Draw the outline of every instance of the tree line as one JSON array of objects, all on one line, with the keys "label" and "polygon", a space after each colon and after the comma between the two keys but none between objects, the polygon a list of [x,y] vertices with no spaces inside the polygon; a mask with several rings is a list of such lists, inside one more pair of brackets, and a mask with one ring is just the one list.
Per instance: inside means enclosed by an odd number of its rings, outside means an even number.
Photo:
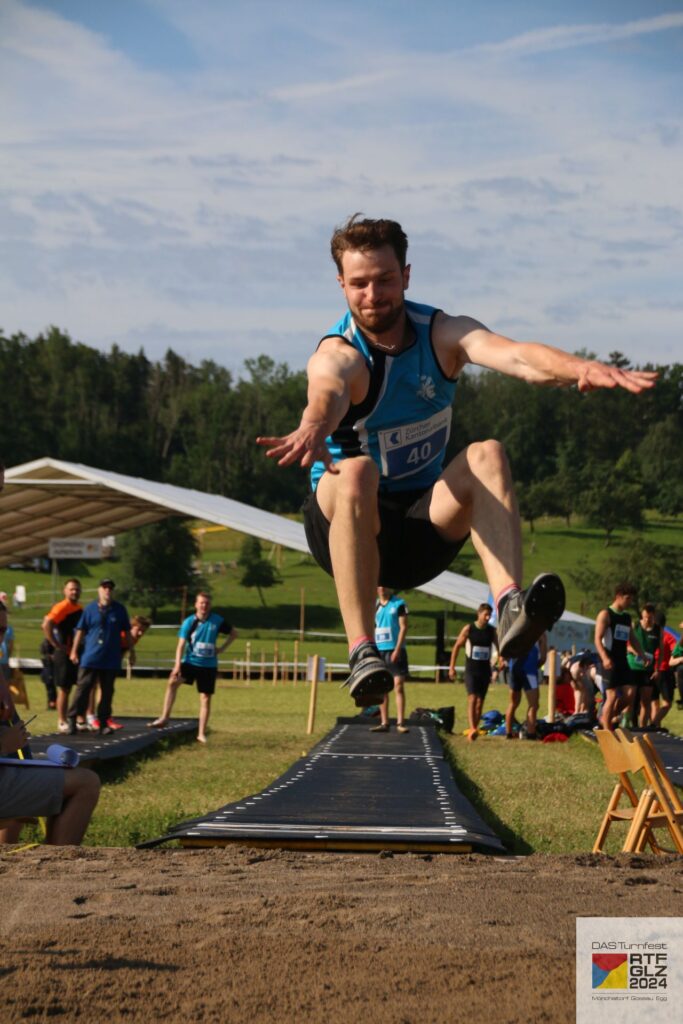
[{"label": "tree line", "polygon": [[[0,338],[0,379],[3,383],[3,459],[10,466],[46,455],[221,494],[276,512],[297,512],[308,488],[306,474],[296,469],[282,471],[253,443],[257,434],[283,435],[295,427],[306,396],[306,375],[263,355],[246,360],[240,378],[209,359],[194,365],[170,350],[157,362],[114,346],[106,353],[72,340],[66,332],[52,328],[32,339],[20,334]],[[683,512],[683,364],[662,367],[656,388],[636,397],[620,389],[580,394],[574,389],[539,388],[495,373],[465,372],[458,383],[449,455],[473,441],[495,436],[505,444],[519,493],[522,515],[532,524],[541,515],[582,516],[604,529],[607,539],[618,525],[638,526],[645,507],[673,516]],[[630,365],[620,353],[611,353],[610,362],[622,366]]]}]

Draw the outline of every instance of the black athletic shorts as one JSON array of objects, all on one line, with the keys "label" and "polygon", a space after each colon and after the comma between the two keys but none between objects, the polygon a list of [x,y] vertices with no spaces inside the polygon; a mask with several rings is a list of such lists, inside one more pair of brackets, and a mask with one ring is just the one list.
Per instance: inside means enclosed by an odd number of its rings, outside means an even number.
[{"label": "black athletic shorts", "polygon": [[203,694],[210,695],[214,695],[217,675],[217,668],[197,666],[182,661],[180,673],[182,682],[188,685],[192,685],[196,682],[198,692]]},{"label": "black athletic shorts", "polygon": [[673,670],[667,669],[660,672],[658,680],[653,680],[653,697],[657,697],[662,698],[665,702],[670,703],[673,701],[675,690],[675,679]]},{"label": "black athletic shorts", "polygon": [[53,659],[55,685],[59,688],[69,692],[76,683],[77,679],[79,666],[71,661],[67,653],[60,649],[55,649]]},{"label": "black athletic shorts", "polygon": [[[468,538],[469,534],[454,543],[442,539],[428,518],[429,488],[425,490],[402,492],[390,495],[380,494],[378,498],[381,527],[378,542],[380,557],[380,569],[378,585],[393,589],[414,588],[432,579],[447,569]],[[318,563],[329,575],[333,575],[329,550],[329,524],[319,507],[315,492],[310,492],[303,506],[305,532],[311,552]]]},{"label": "black athletic shorts", "polygon": [[379,653],[382,658],[394,677],[399,676],[406,678],[408,675],[408,664],[407,653],[404,647],[402,647],[396,661],[392,661],[392,657],[393,650],[380,650]]},{"label": "black athletic shorts", "polygon": [[631,686],[633,685],[632,674],[628,664],[618,664],[608,671],[603,667],[599,669],[603,684],[605,690]]},{"label": "black athletic shorts", "polygon": [[490,683],[491,677],[491,673],[483,674],[473,671],[466,665],[464,675],[464,679],[467,693],[484,699],[486,696]]}]

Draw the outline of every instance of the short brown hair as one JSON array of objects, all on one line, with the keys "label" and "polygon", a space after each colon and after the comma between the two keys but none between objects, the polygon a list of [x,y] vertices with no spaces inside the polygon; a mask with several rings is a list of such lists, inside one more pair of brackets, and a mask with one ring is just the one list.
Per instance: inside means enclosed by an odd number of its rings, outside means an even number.
[{"label": "short brown hair", "polygon": [[394,250],[402,271],[405,268],[408,240],[400,224],[396,221],[385,219],[360,219],[363,214],[355,213],[342,226],[335,228],[331,240],[331,254],[339,273],[342,274],[342,261],[343,253],[348,250],[358,250],[362,251],[378,249],[388,244]]},{"label": "short brown hair", "polygon": [[632,582],[622,581],[616,585],[615,592],[615,596],[628,596],[634,598],[637,596],[637,588]]},{"label": "short brown hair", "polygon": [[146,630],[150,628],[152,624],[152,620],[146,616],[140,615],[136,615],[131,618],[131,625],[136,625]]},{"label": "short brown hair", "polygon": [[489,603],[485,602],[478,606],[478,615],[485,611],[494,612],[492,607]]}]

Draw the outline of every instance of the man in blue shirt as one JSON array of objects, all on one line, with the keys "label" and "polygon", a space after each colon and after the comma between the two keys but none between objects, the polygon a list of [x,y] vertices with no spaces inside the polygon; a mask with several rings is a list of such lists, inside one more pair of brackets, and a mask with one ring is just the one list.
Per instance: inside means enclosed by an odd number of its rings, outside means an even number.
[{"label": "man in blue shirt", "polygon": [[[184,620],[179,629],[175,663],[168,680],[162,712],[159,718],[148,724],[153,728],[162,728],[168,723],[178,690],[182,683],[190,685],[196,682],[200,698],[200,709],[197,741],[206,744],[206,729],[210,712],[211,698],[214,693],[218,666],[218,656],[237,638],[237,632],[220,614],[212,612],[210,594],[199,592],[195,601],[195,612]],[[227,635],[227,639],[218,647],[216,642],[219,635]]]},{"label": "man in blue shirt", "polygon": [[[115,587],[113,580],[106,578],[100,581],[97,599],[84,607],[75,631],[70,657],[72,662],[79,665],[75,694],[67,712],[67,719],[70,735],[77,732],[77,718],[85,717],[91,692],[99,682],[101,694],[97,710],[97,717],[100,724],[99,733],[106,736],[114,730],[108,724],[111,712],[115,678],[121,667],[122,645],[127,648],[130,643],[130,624],[126,607],[113,599],[112,593]],[[82,642],[83,650],[79,653]]]},{"label": "man in blue shirt", "polygon": [[[397,719],[397,732],[404,734],[409,732],[409,728],[405,725],[405,700],[404,683],[408,673],[408,664],[405,640],[407,634],[408,610],[404,600],[385,588],[380,586],[377,590],[377,603],[375,617],[375,642],[379,653],[393,677]],[[388,732],[390,727],[388,713],[389,695],[386,693],[380,705],[380,724],[372,728],[372,732]]]},{"label": "man in blue shirt", "polygon": [[474,442],[446,463],[451,407],[458,377],[470,363],[538,385],[577,386],[580,391],[620,387],[637,394],[654,386],[657,373],[623,369],[532,342],[519,343],[493,332],[472,317],[452,314],[405,299],[411,269],[406,260],[408,240],[399,223],[387,219],[369,220],[357,213],[332,234],[331,251],[349,312],[324,335],[308,364],[308,398],[298,426],[286,436],[256,438],[281,467],[298,464],[311,470],[313,491],[305,506],[306,535],[315,558],[334,578],[350,652],[349,692],[358,706],[374,704],[393,688],[393,678],[377,651],[373,636],[374,601],[377,584],[399,589],[418,586],[446,569],[469,536],[480,558],[497,606],[500,652],[503,657],[523,656],[564,611],[564,586],[555,574],[543,573],[522,592],[522,551],[520,522],[510,469],[502,445],[493,439]]}]

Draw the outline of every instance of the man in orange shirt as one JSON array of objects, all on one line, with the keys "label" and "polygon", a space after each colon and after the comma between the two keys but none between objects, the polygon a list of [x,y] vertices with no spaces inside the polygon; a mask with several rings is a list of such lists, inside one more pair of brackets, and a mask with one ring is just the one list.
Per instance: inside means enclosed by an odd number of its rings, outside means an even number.
[{"label": "man in orange shirt", "polygon": [[64,598],[53,606],[43,620],[42,629],[45,636],[54,649],[54,675],[57,688],[58,731],[66,733],[70,730],[66,718],[69,694],[76,681],[79,667],[70,660],[74,633],[82,612],[80,601],[81,587],[79,580],[71,579],[65,583],[63,590]]}]

